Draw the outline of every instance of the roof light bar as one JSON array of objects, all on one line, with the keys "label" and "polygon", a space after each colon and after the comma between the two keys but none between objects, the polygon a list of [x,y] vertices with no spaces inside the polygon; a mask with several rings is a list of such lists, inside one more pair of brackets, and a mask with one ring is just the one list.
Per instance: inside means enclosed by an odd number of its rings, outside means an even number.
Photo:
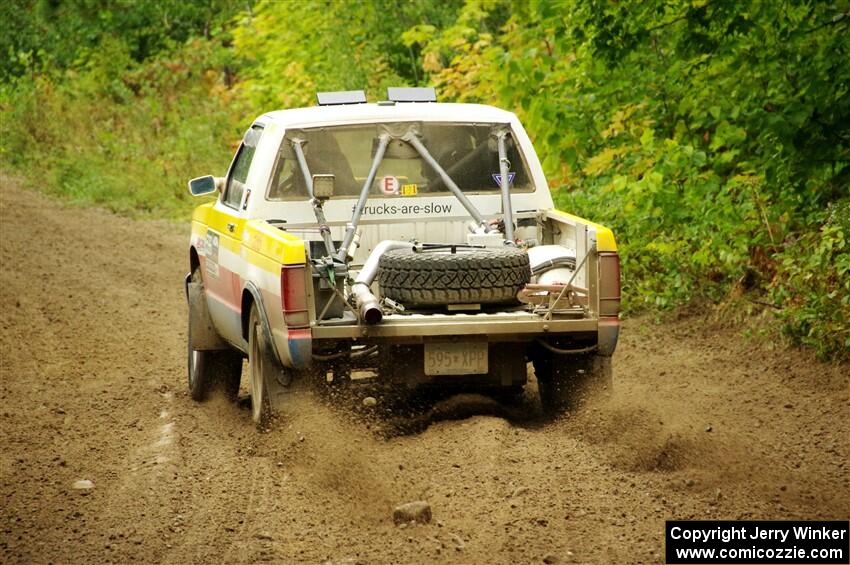
[{"label": "roof light bar", "polygon": [[437,102],[435,89],[430,87],[388,87],[388,100],[398,102]]},{"label": "roof light bar", "polygon": [[366,96],[364,91],[360,90],[355,90],[352,91],[319,92],[317,95],[318,105],[323,106],[366,103]]}]

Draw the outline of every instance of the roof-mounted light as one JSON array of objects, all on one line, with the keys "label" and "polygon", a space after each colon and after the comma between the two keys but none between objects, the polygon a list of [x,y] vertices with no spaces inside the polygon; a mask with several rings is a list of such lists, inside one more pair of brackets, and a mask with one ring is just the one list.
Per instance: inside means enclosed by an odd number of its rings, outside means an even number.
[{"label": "roof-mounted light", "polygon": [[437,102],[435,89],[430,87],[388,87],[388,100],[398,102]]},{"label": "roof-mounted light", "polygon": [[360,90],[353,91],[317,92],[318,105],[323,106],[366,103],[366,96],[364,91]]}]

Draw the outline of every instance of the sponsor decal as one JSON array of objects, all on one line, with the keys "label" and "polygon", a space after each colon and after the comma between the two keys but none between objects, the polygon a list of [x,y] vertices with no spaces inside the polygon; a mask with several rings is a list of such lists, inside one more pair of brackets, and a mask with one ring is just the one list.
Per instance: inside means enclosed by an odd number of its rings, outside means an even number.
[{"label": "sponsor decal", "polygon": [[[443,204],[434,202],[425,204],[401,204],[391,203],[367,204],[363,210],[363,215],[376,216],[387,216],[413,214],[450,214],[454,206],[449,203]],[[354,206],[352,206],[352,211],[354,210]]]},{"label": "sponsor decal", "polygon": [[[502,177],[500,173],[494,173],[490,176],[493,179],[497,186],[501,187]],[[512,186],[516,173],[514,172],[508,172],[508,182],[509,186]]]},{"label": "sponsor decal", "polygon": [[204,251],[206,259],[205,263],[205,267],[208,274],[216,278],[219,278],[219,251],[220,235],[208,229],[206,237],[206,243]]}]

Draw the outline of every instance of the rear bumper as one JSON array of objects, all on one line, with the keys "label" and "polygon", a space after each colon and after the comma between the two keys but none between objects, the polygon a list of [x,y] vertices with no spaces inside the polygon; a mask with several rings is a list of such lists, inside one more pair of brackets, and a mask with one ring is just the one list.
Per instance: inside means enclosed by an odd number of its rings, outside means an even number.
[{"label": "rear bumper", "polygon": [[313,339],[339,339],[366,338],[378,341],[385,340],[402,343],[417,343],[429,338],[486,335],[490,341],[524,341],[548,335],[575,333],[596,334],[599,328],[598,320],[594,318],[565,318],[544,320],[541,316],[520,310],[519,312],[432,314],[387,315],[379,325],[358,325],[353,320],[349,323],[314,325],[312,329]]}]

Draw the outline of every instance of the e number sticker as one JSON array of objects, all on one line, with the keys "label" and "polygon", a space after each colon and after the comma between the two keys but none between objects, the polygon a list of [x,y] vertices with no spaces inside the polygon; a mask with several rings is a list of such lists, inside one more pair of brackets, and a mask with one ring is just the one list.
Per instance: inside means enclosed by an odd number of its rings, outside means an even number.
[{"label": "e number sticker", "polygon": [[384,176],[380,181],[380,187],[383,194],[390,195],[394,195],[398,194],[399,190],[399,182],[397,178],[393,176]]}]

